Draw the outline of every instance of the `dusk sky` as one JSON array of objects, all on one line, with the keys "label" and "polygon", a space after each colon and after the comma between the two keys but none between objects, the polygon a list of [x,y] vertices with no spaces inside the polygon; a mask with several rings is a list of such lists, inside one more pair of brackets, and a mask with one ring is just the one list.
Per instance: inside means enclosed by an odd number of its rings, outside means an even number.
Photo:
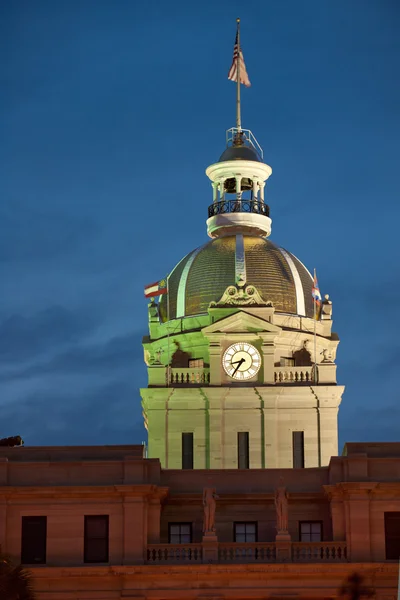
[{"label": "dusk sky", "polygon": [[337,358],[339,383],[347,386],[339,413],[340,450],[346,441],[392,441],[400,439],[400,234],[400,5],[398,0],[216,0],[203,2],[115,0],[15,0],[0,3],[0,379],[0,437],[21,434],[27,445],[139,443],[147,438],[142,423],[139,389],[147,384],[141,339],[147,332],[147,306],[142,287],[166,275],[186,253],[207,241],[205,221],[213,193],[204,169],[217,160],[225,146],[225,130],[235,125],[235,84],[226,79],[232,58],[237,15],[242,19],[242,46],[252,88],[242,90],[242,124],[255,134],[273,171],[265,192],[273,221],[272,241],[294,253],[311,270],[316,267],[322,294],[329,293],[333,302],[334,329],[341,338]]}]

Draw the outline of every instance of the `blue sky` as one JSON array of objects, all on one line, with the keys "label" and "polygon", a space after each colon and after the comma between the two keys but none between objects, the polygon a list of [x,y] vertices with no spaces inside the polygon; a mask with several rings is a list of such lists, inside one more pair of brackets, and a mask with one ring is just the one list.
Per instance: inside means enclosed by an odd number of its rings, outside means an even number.
[{"label": "blue sky", "polygon": [[225,130],[235,124],[235,85],[226,79],[232,56],[236,16],[242,18],[242,44],[252,87],[243,91],[243,126],[254,131],[274,172],[266,187],[273,220],[272,240],[295,254],[311,269],[316,267],[322,292],[332,295],[335,328],[341,339],[338,355],[338,381],[347,386],[340,411],[340,446],[346,441],[399,439],[400,411],[398,390],[400,278],[399,222],[400,56],[400,8],[397,0],[286,0],[181,2],[111,0],[17,0],[0,5],[1,84],[0,109],[0,436],[21,434],[27,444],[136,443],[144,439],[138,388],[147,384],[140,337],[147,331],[147,309],[142,286],[163,276],[189,251],[206,241],[205,222],[212,192],[204,171],[224,150]]}]

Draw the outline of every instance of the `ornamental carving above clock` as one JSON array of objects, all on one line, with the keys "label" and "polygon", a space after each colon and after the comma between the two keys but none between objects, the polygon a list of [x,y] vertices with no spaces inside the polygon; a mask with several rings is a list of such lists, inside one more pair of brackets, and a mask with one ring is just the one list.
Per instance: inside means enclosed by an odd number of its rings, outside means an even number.
[{"label": "ornamental carving above clock", "polygon": [[253,345],[246,342],[236,342],[228,347],[224,353],[222,360],[222,364],[225,371],[228,376],[235,380],[241,381],[249,379],[255,376],[258,372],[261,366],[261,356],[257,349]]}]

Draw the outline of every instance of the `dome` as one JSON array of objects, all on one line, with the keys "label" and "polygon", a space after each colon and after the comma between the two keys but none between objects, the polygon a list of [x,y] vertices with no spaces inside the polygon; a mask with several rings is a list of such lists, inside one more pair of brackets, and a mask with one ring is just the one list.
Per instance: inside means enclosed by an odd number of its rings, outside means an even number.
[{"label": "dome", "polygon": [[255,149],[248,146],[243,145],[239,146],[231,146],[225,149],[220,158],[218,162],[222,162],[236,160],[241,160],[261,162],[261,161]]},{"label": "dome", "polygon": [[[276,312],[313,317],[312,286],[312,277],[306,268],[294,255],[263,238],[239,234],[214,239],[193,251],[182,259],[169,275],[169,307],[170,319],[193,316],[207,313],[210,303],[219,301],[229,285],[236,285],[238,270],[245,273],[246,285],[254,285],[265,302],[272,302]],[[167,321],[167,296],[162,296],[160,304],[160,313],[163,321]]]}]

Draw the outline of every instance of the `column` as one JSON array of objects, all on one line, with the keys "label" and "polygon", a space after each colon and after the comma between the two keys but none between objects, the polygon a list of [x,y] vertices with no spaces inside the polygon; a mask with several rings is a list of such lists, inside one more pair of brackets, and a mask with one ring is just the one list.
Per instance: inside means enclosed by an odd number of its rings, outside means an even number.
[{"label": "column", "polygon": [[242,196],[241,187],[242,176],[237,176],[235,177],[236,181],[236,195],[238,200],[241,200],[241,194]]},{"label": "column", "polygon": [[265,182],[260,182],[260,198],[261,202],[264,202],[264,194]]},{"label": "column", "polygon": [[258,200],[258,183],[256,179],[255,178],[252,180],[253,188],[253,200],[256,201]]},{"label": "column", "polygon": [[218,200],[218,182],[212,182],[213,194],[213,203],[216,203]]},{"label": "column", "polygon": [[225,198],[225,191],[224,187],[225,179],[221,179],[219,182],[220,202],[221,200],[222,202]]}]

